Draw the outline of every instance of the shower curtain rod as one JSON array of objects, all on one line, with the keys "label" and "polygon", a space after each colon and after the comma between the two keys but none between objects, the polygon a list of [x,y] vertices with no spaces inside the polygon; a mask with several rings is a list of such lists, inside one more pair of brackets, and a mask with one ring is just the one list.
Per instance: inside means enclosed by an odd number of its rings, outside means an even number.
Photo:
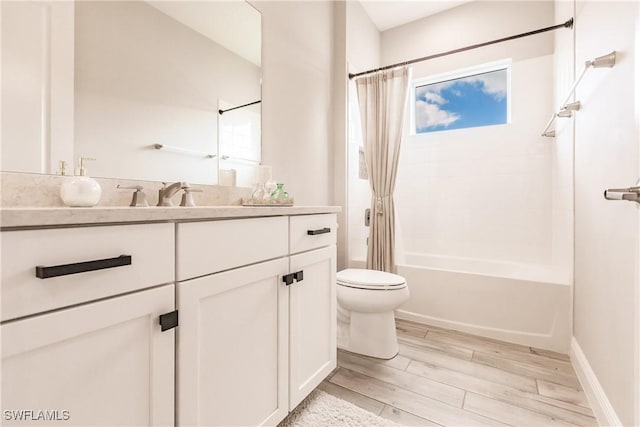
[{"label": "shower curtain rod", "polygon": [[226,112],[241,108],[249,106],[256,104],[261,103],[261,100],[258,100],[256,101],[238,106],[230,108],[225,110],[221,109],[218,110],[219,114],[221,115]]},{"label": "shower curtain rod", "polygon": [[377,72],[415,63],[449,55],[474,49],[490,45],[512,40],[537,34],[563,28],[573,28],[574,19],[572,18],[564,23],[523,33],[490,41],[464,47],[444,52],[423,57],[390,65],[377,68],[366,71],[353,74],[349,72],[349,79],[352,79],[356,77]]}]

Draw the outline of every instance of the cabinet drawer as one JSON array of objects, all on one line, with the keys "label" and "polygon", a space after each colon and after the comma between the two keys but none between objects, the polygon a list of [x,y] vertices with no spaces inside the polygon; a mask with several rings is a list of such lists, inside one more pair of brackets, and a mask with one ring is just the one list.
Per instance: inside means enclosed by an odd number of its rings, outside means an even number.
[{"label": "cabinet drawer", "polygon": [[[174,224],[148,224],[140,225],[108,226],[24,231],[8,231],[2,233],[2,268],[1,275],[2,311],[1,320],[7,320],[102,298],[173,281],[174,277]],[[121,255],[131,255],[131,264],[64,275],[43,279],[36,277],[36,266],[49,267],[115,258]]]},{"label": "cabinet drawer", "polygon": [[323,214],[317,215],[292,216],[290,219],[290,253],[296,253],[334,244],[336,243],[336,236],[337,220],[335,214]]},{"label": "cabinet drawer", "polygon": [[177,276],[179,281],[188,279],[287,255],[288,251],[287,233],[288,229],[288,222],[286,217],[270,217],[268,218],[258,218],[201,222],[177,224]]}]

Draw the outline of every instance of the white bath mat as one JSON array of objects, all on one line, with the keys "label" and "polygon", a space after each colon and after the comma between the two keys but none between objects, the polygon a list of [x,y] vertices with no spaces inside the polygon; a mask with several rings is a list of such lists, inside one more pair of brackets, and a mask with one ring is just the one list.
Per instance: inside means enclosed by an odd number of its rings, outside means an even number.
[{"label": "white bath mat", "polygon": [[319,390],[315,390],[302,402],[280,423],[278,427],[399,427],[399,425],[389,420],[385,419],[334,396]]}]

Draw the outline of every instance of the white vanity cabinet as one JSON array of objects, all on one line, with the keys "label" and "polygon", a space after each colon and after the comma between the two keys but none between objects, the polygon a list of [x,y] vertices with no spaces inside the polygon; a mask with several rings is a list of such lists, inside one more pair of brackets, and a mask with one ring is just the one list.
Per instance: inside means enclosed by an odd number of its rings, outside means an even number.
[{"label": "white vanity cabinet", "polygon": [[331,213],[321,215],[293,216],[290,219],[290,271],[295,272],[302,272],[302,278],[289,287],[289,352],[290,356],[289,381],[289,410],[293,410],[305,397],[327,377],[336,366],[336,323],[337,319],[336,306],[336,216]]},{"label": "white vanity cabinet", "polygon": [[[179,280],[177,287],[177,304],[180,317],[177,345],[178,368],[177,418],[179,426],[241,426],[276,425],[336,367],[336,346],[335,331],[336,317],[335,286],[336,253],[335,240],[336,216],[331,214],[186,223],[177,225],[177,268]],[[208,266],[210,274],[204,275],[203,266]],[[302,242],[298,246],[290,244],[294,241]]]},{"label": "white vanity cabinet", "polygon": [[144,225],[96,227],[2,232],[2,314],[1,337],[2,407],[3,425],[69,425],[76,426],[99,425],[162,426],[174,424],[174,413],[175,329],[161,330],[160,317],[175,310],[174,291],[174,236],[172,223]]},{"label": "white vanity cabinet", "polygon": [[[233,426],[276,425],[336,367],[336,214],[315,214],[317,208],[308,208],[312,213],[229,219],[202,218],[197,220],[123,225],[95,225],[43,228],[21,229],[18,220],[2,230],[1,301],[1,325],[2,425],[22,425]],[[200,210],[167,210],[167,215],[182,212],[201,215]],[[223,213],[253,212],[224,208]],[[95,210],[70,211],[92,216]]]}]

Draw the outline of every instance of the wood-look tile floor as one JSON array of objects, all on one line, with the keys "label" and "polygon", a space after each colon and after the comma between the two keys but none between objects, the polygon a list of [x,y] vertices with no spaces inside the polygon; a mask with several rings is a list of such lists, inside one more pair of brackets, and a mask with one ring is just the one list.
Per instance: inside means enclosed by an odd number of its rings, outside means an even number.
[{"label": "wood-look tile floor", "polygon": [[534,426],[593,426],[597,425],[568,357],[565,355],[405,321],[397,321],[397,329],[401,352],[394,358],[386,361],[366,357],[338,350],[338,368],[320,385],[320,389],[388,419],[407,426],[470,426],[493,425]]}]

